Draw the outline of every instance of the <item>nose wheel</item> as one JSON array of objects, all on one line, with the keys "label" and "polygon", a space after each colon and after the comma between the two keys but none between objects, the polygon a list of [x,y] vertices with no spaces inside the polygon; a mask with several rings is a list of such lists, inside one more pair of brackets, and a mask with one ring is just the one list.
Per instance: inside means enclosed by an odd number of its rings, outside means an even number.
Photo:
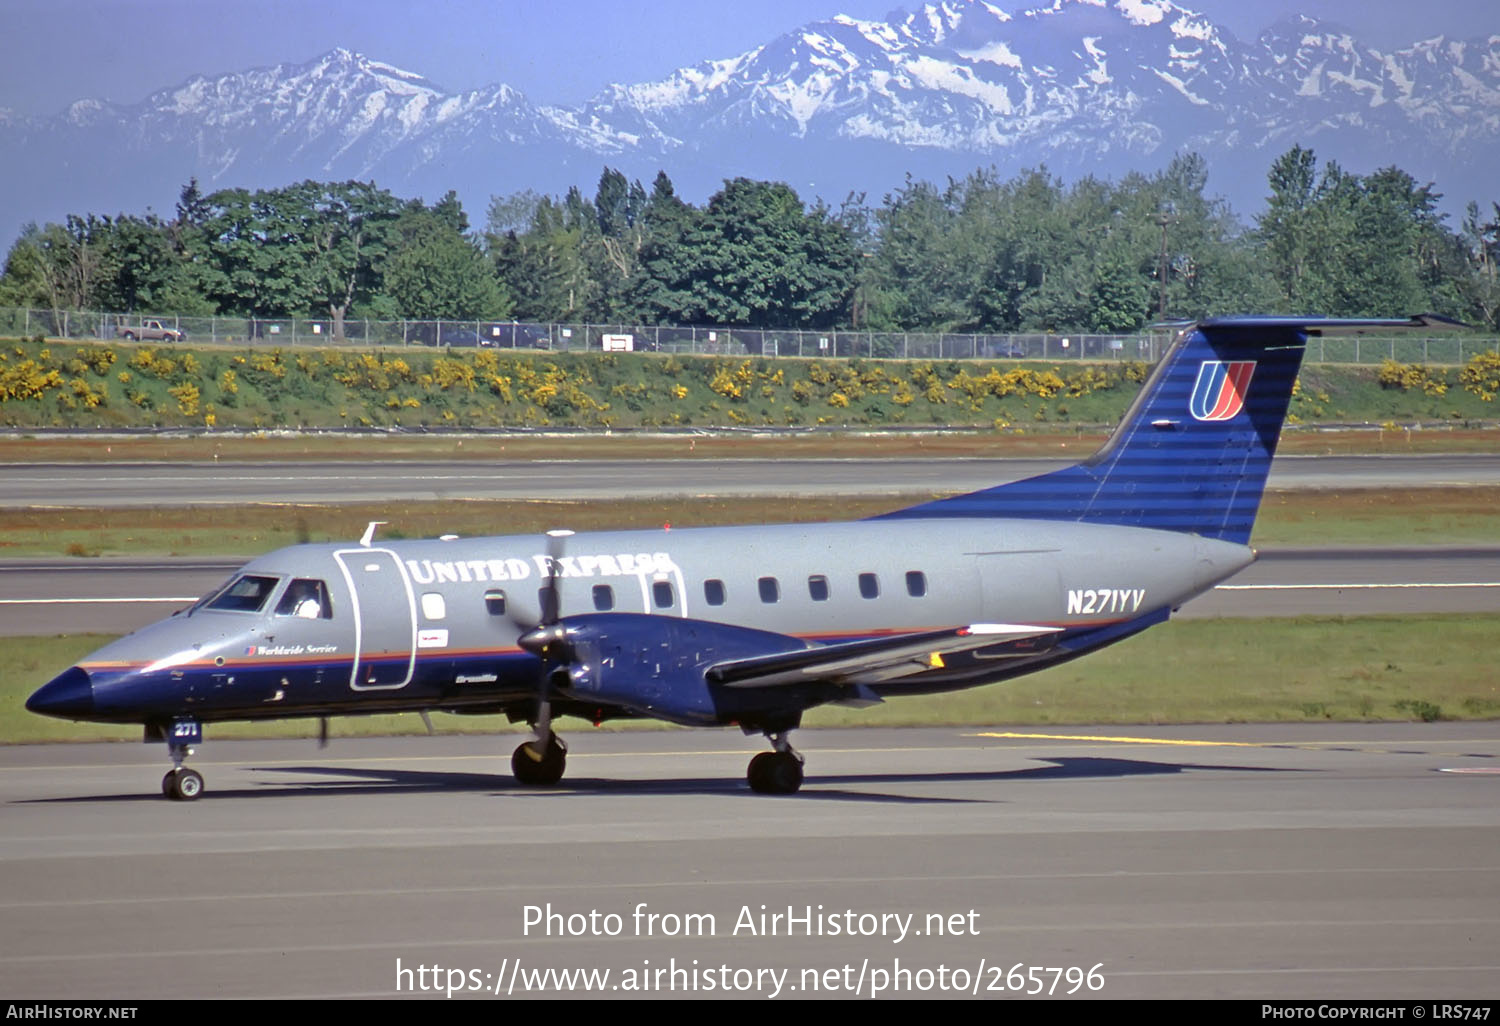
[{"label": "nose wheel", "polygon": [[197,771],[187,768],[177,768],[167,772],[162,781],[162,791],[164,796],[172,800],[185,801],[195,800],[202,793],[204,786],[203,777]]},{"label": "nose wheel", "polygon": [[748,766],[747,781],[752,791],[763,794],[791,794],[798,791],[803,781],[803,757],[791,747],[784,733],[767,734],[772,743],[775,751],[760,753],[753,757]]},{"label": "nose wheel", "polygon": [[179,801],[195,801],[204,790],[204,779],[200,773],[183,765],[185,759],[193,754],[193,749],[186,739],[201,741],[201,728],[196,722],[180,721],[173,726],[173,739],[168,742],[168,750],[174,766],[162,779],[162,794],[169,799]]}]

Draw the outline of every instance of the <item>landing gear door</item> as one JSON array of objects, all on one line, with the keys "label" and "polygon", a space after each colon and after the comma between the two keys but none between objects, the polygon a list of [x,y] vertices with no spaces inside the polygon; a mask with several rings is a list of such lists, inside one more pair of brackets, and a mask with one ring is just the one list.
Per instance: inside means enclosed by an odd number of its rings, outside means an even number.
[{"label": "landing gear door", "polygon": [[409,578],[395,553],[385,549],[360,548],[336,551],[334,555],[348,585],[355,625],[355,653],[350,685],[353,690],[390,690],[404,687],[411,681],[414,670],[416,642],[416,603]]}]

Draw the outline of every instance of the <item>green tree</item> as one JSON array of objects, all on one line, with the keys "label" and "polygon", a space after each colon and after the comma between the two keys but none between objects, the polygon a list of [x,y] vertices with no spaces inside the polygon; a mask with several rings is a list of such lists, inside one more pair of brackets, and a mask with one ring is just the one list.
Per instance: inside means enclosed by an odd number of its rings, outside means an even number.
[{"label": "green tree", "polygon": [[52,311],[56,324],[62,324],[64,311],[84,309],[91,306],[101,273],[102,250],[97,238],[100,228],[99,218],[69,215],[65,224],[50,223],[40,227],[32,223],[25,227],[7,257],[2,296],[15,305],[47,307]]},{"label": "green tree", "polygon": [[333,321],[333,337],[344,338],[344,319],[352,304],[379,293],[381,286],[379,271],[389,252],[390,242],[401,205],[393,195],[370,182],[321,183],[309,181],[289,189],[289,200],[306,220],[302,244],[294,251],[304,257],[316,302],[328,312]]},{"label": "green tree", "polygon": [[596,222],[592,227],[585,225],[582,233],[590,276],[595,283],[593,308],[588,313],[597,320],[617,320],[631,318],[635,311],[630,297],[631,285],[645,240],[645,211],[649,201],[640,182],[628,183],[624,175],[607,167],[601,175],[592,204]]},{"label": "green tree", "polygon": [[1386,316],[1418,310],[1458,311],[1464,303],[1456,282],[1465,259],[1462,241],[1444,227],[1436,205],[1441,196],[1400,169],[1390,166],[1364,177],[1344,172],[1336,162],[1328,161],[1318,175],[1314,153],[1298,147],[1277,159],[1270,174],[1271,195],[1265,212],[1258,220],[1258,232],[1272,275],[1280,287],[1282,300],[1292,309],[1342,316]]},{"label": "green tree", "polygon": [[204,199],[206,209],[198,226],[184,239],[198,285],[219,312],[254,317],[277,317],[310,312],[319,301],[308,268],[308,244],[304,235],[307,213],[299,218],[296,206],[282,189],[251,192],[242,188],[217,191]]},{"label": "green tree", "polygon": [[625,307],[633,319],[649,323],[696,323],[702,320],[701,305],[694,291],[694,255],[701,230],[702,213],[677,197],[673,184],[665,172],[659,172],[640,216],[641,242],[632,273],[625,285]]},{"label": "green tree", "polygon": [[695,295],[702,299],[704,316],[709,322],[752,326],[821,328],[848,322],[855,282],[857,257],[850,234],[821,204],[809,212],[787,184],[736,178],[711,198],[705,210],[693,260]]},{"label": "green tree", "polygon": [[[519,202],[492,202],[489,238],[489,254],[496,267],[498,278],[514,301],[514,315],[525,320],[565,321],[581,314],[593,292],[594,284],[588,275],[583,253],[583,238],[586,227],[593,219],[592,207],[575,191],[561,203],[549,197],[538,197],[532,205],[524,194]],[[532,207],[523,230],[494,216],[502,211],[514,217],[525,204]],[[498,236],[495,230],[503,226],[505,232]]]},{"label": "green tree", "polygon": [[241,189],[222,190],[202,200],[201,223],[194,224],[187,243],[203,292],[223,311],[255,316],[283,316],[321,311],[332,317],[334,338],[344,337],[344,319],[352,305],[380,294],[380,269],[389,251],[389,239],[402,205],[393,195],[369,182],[323,183],[308,181],[284,188],[251,192]]},{"label": "green tree", "polygon": [[1500,329],[1500,203],[1492,203],[1492,217],[1487,221],[1481,221],[1478,204],[1471,201],[1467,206],[1460,239],[1464,263],[1457,287],[1463,301],[1466,315],[1491,328]]},{"label": "green tree", "polygon": [[399,215],[393,230],[393,252],[381,269],[385,294],[393,301],[398,316],[423,319],[493,320],[511,316],[512,303],[495,275],[493,266],[476,244],[456,230],[456,223],[466,223],[466,219],[452,217],[453,209],[440,206],[429,209],[418,206]]},{"label": "green tree", "polygon": [[961,261],[953,244],[957,217],[947,198],[929,183],[908,178],[900,191],[886,197],[875,217],[880,243],[868,270],[870,297],[870,325],[877,329],[952,329],[970,319]]}]

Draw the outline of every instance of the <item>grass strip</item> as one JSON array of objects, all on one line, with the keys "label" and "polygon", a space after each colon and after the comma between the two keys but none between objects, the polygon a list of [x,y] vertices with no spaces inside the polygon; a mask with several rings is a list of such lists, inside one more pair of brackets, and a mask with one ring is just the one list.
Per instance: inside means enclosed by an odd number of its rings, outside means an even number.
[{"label": "grass strip", "polygon": [[[952,430],[902,431],[898,430],[704,433],[578,432],[561,434],[355,433],[208,432],[125,435],[85,432],[56,435],[9,434],[0,437],[0,463],[33,462],[336,461],[609,459],[848,458],[996,458],[1039,457],[1082,458],[1096,450],[1109,434],[1105,428],[1094,426],[1036,431]],[[1291,455],[1426,454],[1500,451],[1500,426],[1417,429],[1395,426],[1357,429],[1287,429],[1277,451]]]}]

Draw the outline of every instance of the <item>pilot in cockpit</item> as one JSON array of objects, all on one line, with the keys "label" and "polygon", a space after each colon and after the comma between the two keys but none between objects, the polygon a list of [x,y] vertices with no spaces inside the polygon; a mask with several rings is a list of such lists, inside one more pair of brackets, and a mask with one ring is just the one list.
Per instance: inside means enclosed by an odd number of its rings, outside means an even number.
[{"label": "pilot in cockpit", "polygon": [[322,593],[322,581],[299,579],[291,583],[277,610],[279,614],[308,619],[324,618],[328,615]]}]

